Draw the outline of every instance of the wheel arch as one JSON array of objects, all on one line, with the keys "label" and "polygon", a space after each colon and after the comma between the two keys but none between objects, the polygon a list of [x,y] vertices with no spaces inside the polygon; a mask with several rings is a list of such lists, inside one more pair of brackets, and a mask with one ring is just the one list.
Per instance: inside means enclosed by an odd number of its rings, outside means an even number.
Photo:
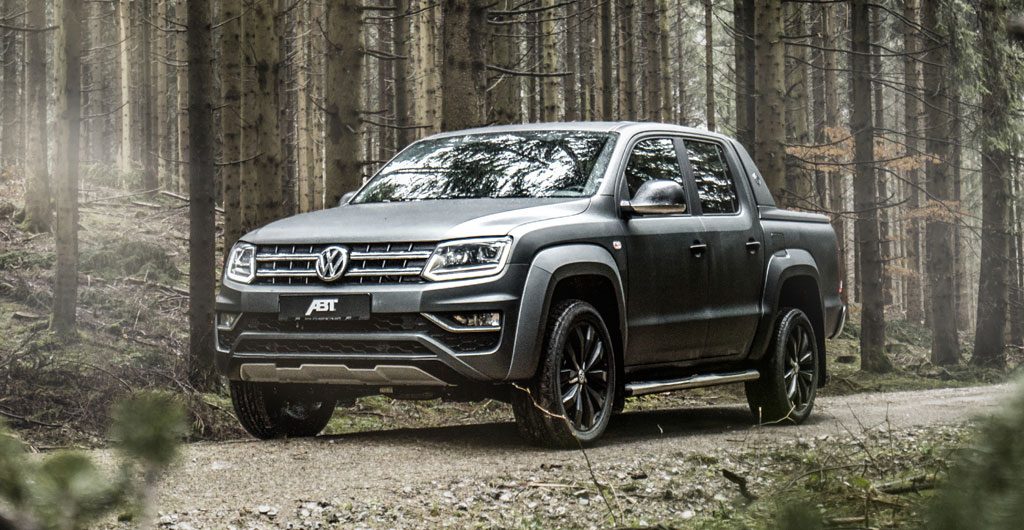
[{"label": "wheel arch", "polygon": [[522,380],[532,377],[537,369],[542,351],[546,324],[550,308],[559,300],[570,298],[579,298],[594,305],[602,315],[611,335],[620,366],[627,339],[625,321],[625,299],[621,274],[615,261],[609,252],[601,246],[590,244],[575,244],[547,248],[537,253],[532,262],[528,273],[517,324],[512,358],[506,380]]},{"label": "wheel arch", "polygon": [[816,261],[808,251],[801,249],[788,249],[773,254],[769,260],[766,273],[765,287],[762,299],[762,315],[751,356],[759,360],[766,352],[781,309],[787,307],[799,309],[807,315],[813,326],[818,349],[819,361],[819,386],[824,386],[827,380],[826,372],[825,319],[824,301],[821,290],[821,279]]}]

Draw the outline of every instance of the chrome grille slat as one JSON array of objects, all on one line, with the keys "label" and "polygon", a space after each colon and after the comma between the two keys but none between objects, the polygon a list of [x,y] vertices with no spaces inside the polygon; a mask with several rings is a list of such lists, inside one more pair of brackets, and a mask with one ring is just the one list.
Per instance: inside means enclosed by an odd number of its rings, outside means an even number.
[{"label": "chrome grille slat", "polygon": [[[349,263],[344,276],[333,284],[353,283],[391,284],[396,283],[419,283],[424,281],[420,276],[437,243],[427,242],[407,243],[375,243],[341,244],[349,249]],[[259,245],[255,258],[257,264],[256,283],[278,285],[306,285],[323,283],[315,273],[315,262],[320,252],[333,244],[301,245]]]}]

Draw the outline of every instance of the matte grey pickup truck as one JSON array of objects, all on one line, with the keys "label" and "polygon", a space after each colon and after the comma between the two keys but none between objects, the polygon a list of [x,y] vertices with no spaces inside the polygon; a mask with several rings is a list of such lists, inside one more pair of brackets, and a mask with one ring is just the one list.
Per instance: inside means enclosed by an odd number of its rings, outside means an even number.
[{"label": "matte grey pickup truck", "polygon": [[743,381],[756,422],[802,422],[811,413],[817,389],[826,382],[825,338],[839,334],[845,321],[834,231],[825,216],[778,209],[745,148],[731,138],[698,130],[654,123],[556,123],[485,128],[434,135],[408,146],[337,207],[279,220],[245,235],[229,252],[217,301],[217,366],[229,383],[240,423],[255,437],[312,436],[324,429],[337,404],[378,393],[401,399],[500,400],[512,403],[520,433],[531,443],[569,448],[598,439],[627,397]]}]

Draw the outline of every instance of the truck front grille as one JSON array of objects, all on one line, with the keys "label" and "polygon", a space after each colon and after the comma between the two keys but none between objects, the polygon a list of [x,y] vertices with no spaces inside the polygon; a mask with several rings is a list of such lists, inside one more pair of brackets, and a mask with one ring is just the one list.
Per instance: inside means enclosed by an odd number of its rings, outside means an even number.
[{"label": "truck front grille", "polygon": [[[334,283],[377,284],[424,283],[421,274],[437,243],[366,243],[360,244],[341,245],[349,250],[349,259],[344,275]],[[319,254],[330,245],[262,245],[256,248],[257,271],[254,283],[268,285],[305,285],[325,283],[317,276],[315,265]]]}]

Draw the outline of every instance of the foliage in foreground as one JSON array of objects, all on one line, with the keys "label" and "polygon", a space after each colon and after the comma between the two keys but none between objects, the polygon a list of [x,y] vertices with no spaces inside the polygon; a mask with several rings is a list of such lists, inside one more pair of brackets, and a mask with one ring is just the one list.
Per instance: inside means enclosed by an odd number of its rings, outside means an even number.
[{"label": "foliage in foreground", "polygon": [[962,451],[960,460],[950,471],[946,485],[937,496],[931,512],[931,527],[940,530],[968,528],[1001,529],[1018,529],[1024,519],[1024,436],[1024,384],[1018,392],[1002,411],[984,423],[976,440]]},{"label": "foliage in foreground", "polygon": [[150,515],[151,495],[157,475],[172,463],[177,453],[180,441],[186,432],[185,412],[181,404],[167,394],[141,393],[117,405],[111,432],[122,457],[113,473],[104,472],[88,455],[62,450],[39,460],[28,456],[23,444],[0,426],[0,528],[23,530],[77,529],[88,528],[90,523],[118,508],[129,506],[144,519]]}]

